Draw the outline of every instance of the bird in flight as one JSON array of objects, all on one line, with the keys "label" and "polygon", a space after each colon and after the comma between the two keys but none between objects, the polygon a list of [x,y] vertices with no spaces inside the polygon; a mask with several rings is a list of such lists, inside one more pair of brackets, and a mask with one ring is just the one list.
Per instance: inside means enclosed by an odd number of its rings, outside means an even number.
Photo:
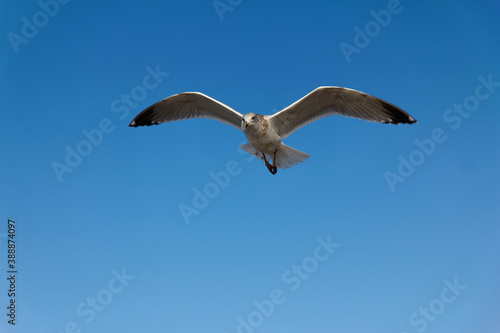
[{"label": "bird in flight", "polygon": [[413,117],[398,107],[378,98],[356,90],[340,87],[319,87],[301,99],[273,115],[264,115],[253,113],[242,114],[222,103],[201,93],[195,92],[189,92],[177,94],[164,99],[150,106],[136,116],[129,126],[134,127],[155,125],[167,122],[195,118],[207,118],[217,120],[242,130],[250,142],[240,146],[243,150],[263,160],[268,169],[274,176],[279,168],[285,169],[305,161],[310,155],[283,144],[282,140],[286,138],[294,132],[304,126],[323,117],[338,115],[356,118],[379,123],[394,124],[406,123],[411,124],[417,122]]}]

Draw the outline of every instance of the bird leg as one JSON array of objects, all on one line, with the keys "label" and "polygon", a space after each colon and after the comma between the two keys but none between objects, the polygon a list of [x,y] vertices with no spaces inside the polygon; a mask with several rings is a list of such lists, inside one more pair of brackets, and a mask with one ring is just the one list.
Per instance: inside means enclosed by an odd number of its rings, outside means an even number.
[{"label": "bird leg", "polygon": [[272,167],[274,171],[274,173],[272,172],[274,174],[278,173],[277,172],[277,168],[276,161],[277,148],[274,153],[273,160],[273,165]]},{"label": "bird leg", "polygon": [[[268,162],[264,153],[261,154],[263,154],[263,158],[265,162],[265,164],[268,169],[273,175],[277,173],[277,170],[274,159],[273,160],[273,165],[272,165]],[[274,154],[274,158],[276,155],[276,151]]]}]

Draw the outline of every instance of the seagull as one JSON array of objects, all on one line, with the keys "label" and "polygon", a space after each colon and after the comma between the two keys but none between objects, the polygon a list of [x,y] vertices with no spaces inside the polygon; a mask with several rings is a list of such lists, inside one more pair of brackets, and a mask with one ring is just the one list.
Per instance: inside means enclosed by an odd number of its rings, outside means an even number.
[{"label": "seagull", "polygon": [[174,95],[164,99],[150,106],[137,115],[128,126],[134,127],[155,125],[172,121],[196,118],[206,118],[216,120],[242,130],[249,142],[240,146],[244,150],[264,161],[267,168],[273,175],[277,173],[278,168],[286,169],[305,161],[310,155],[285,145],[282,141],[300,128],[314,121],[328,116],[339,115],[361,119],[373,122],[392,124],[411,124],[417,122],[413,117],[395,105],[378,98],[356,90],[340,87],[318,87],[304,97],[282,110],[272,115],[263,115],[250,112],[244,115],[224,104],[210,97],[198,92],[187,92]]}]

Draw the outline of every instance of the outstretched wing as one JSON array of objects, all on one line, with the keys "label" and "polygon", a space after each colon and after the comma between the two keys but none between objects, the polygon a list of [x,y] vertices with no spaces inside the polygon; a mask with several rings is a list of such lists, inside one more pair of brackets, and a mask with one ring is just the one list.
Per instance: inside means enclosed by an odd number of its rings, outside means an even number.
[{"label": "outstretched wing", "polygon": [[414,123],[418,122],[414,118],[404,111],[396,106],[373,96],[351,89],[339,87],[319,87],[301,99],[279,112],[269,117],[272,126],[281,138],[285,138],[300,128],[314,121],[327,116],[336,115],[340,115],[357,118],[374,122],[398,124],[403,123]]},{"label": "outstretched wing", "polygon": [[132,127],[156,125],[161,123],[194,118],[207,118],[217,120],[240,129],[243,115],[228,106],[213,99],[203,94],[195,92],[188,92],[171,96],[150,106],[135,117],[129,126]]}]

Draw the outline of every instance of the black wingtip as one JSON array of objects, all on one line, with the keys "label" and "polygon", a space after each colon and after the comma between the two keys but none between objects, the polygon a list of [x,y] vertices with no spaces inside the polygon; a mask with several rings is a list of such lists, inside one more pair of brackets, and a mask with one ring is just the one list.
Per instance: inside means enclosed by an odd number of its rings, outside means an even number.
[{"label": "black wingtip", "polygon": [[134,121],[132,122],[127,126],[130,127],[138,127],[147,126],[156,125],[159,123],[146,123],[140,124]]},{"label": "black wingtip", "polygon": [[135,118],[128,126],[129,127],[140,127],[145,125],[147,124],[139,124],[136,120]]},{"label": "black wingtip", "polygon": [[417,122],[417,120],[411,116],[409,114],[405,120],[407,121],[402,122],[400,123],[407,124],[416,124]]},{"label": "black wingtip", "polygon": [[148,108],[136,116],[129,125],[129,127],[136,127],[147,126],[156,125],[159,123],[157,122],[152,120],[150,112],[147,112],[151,109],[149,108]]},{"label": "black wingtip", "polygon": [[387,111],[390,116],[390,122],[388,123],[397,124],[412,124],[417,123],[417,120],[410,115],[406,112],[398,107],[387,102],[384,102],[384,107]]}]

